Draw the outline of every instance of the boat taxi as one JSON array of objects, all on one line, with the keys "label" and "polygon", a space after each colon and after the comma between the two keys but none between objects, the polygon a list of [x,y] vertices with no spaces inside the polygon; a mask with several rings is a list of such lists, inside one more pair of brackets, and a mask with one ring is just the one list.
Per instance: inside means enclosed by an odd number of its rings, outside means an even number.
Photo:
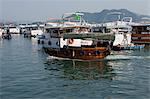
[{"label": "boat taxi", "polygon": [[[74,13],[69,17],[67,17],[67,19],[69,18],[69,22],[68,19],[66,22],[66,18],[66,17],[62,19],[64,20],[61,25],[60,23],[58,26],[52,27],[45,27],[45,31],[44,36],[45,34],[45,38],[43,41],[43,48],[45,52],[52,56],[56,56],[57,57],[73,59],[86,60],[93,60],[102,59],[106,57],[106,56],[110,54],[110,49],[111,51],[110,45],[113,43],[111,43],[114,39],[114,34],[107,34],[97,33],[91,32],[91,28],[83,19],[83,14],[81,13]],[[73,20],[73,18],[77,19],[73,21],[70,20]]]}]

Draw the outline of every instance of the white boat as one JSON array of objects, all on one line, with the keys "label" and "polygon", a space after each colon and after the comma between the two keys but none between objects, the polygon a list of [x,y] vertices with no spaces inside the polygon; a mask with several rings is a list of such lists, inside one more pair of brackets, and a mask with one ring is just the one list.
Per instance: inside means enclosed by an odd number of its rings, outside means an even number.
[{"label": "white boat", "polygon": [[1,40],[2,36],[3,31],[0,27],[0,38]]},{"label": "white boat", "polygon": [[45,24],[43,23],[37,23],[37,26],[36,27],[31,29],[31,36],[33,37],[37,37],[37,38],[42,36],[44,31],[44,28]]},{"label": "white boat", "polygon": [[[121,20],[122,21],[117,21],[113,22],[105,23],[105,25],[110,31],[111,32],[115,34],[115,39],[113,43],[113,50],[128,50],[139,49],[144,48],[142,44],[142,46],[140,45],[135,45],[131,42],[131,38],[132,32],[131,34],[132,29],[132,25],[138,24],[140,23],[136,23],[132,22],[132,18],[130,17],[126,17]],[[127,20],[129,21],[124,21]]]},{"label": "white boat", "polygon": [[19,27],[11,26],[13,27],[9,27],[9,32],[13,34],[20,34],[20,30]]},{"label": "white boat", "polygon": [[31,36],[35,37],[39,37],[43,35],[43,31],[40,29],[36,29],[38,30],[31,30]]},{"label": "white boat", "polygon": [[8,31],[9,29],[9,33],[14,34],[20,34],[20,29],[18,25],[14,24],[6,24],[2,27],[6,29],[6,27]]},{"label": "white boat", "polygon": [[10,31],[9,33],[9,28],[5,28],[0,31],[2,31],[1,34],[2,32],[1,38],[4,39],[8,39],[8,40],[12,38],[11,35]]},{"label": "white boat", "polygon": [[37,37],[42,35],[43,34],[43,30],[44,26],[41,25],[40,27],[38,24],[26,24],[24,25],[20,25],[21,31],[22,34],[23,32],[24,36],[25,37]]}]

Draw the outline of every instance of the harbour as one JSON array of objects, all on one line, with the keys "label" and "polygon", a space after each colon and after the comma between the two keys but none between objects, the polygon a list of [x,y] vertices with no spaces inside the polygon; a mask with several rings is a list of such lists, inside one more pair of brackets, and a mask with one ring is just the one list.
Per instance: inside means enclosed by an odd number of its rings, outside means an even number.
[{"label": "harbour", "polygon": [[13,34],[12,39],[8,40],[4,40],[0,41],[0,65],[1,73],[0,71],[1,78],[0,95],[2,99],[42,99],[40,98],[49,99],[47,98],[56,99],[64,99],[68,98],[75,99],[81,98],[82,99],[112,99],[134,99],[132,98],[141,99],[149,99],[149,62],[150,56],[149,49],[134,50],[122,51],[118,51],[106,58],[99,61],[94,62],[80,61],[73,62],[73,60],[68,60],[51,57],[48,56],[45,52],[41,50],[41,45],[38,45],[36,38],[32,38],[30,39],[26,38],[22,35]]},{"label": "harbour", "polygon": [[74,0],[0,0],[0,75],[0,99],[150,99],[150,9],[150,4],[149,0]]},{"label": "harbour", "polygon": [[[17,26],[14,24],[5,24],[1,26],[0,51],[0,66],[1,70],[0,72],[1,78],[0,89],[0,98],[5,99],[26,99],[69,99],[137,99],[148,99],[150,90],[149,85],[150,48],[149,44],[150,44],[149,24],[137,23],[123,21],[118,21],[110,22],[99,24],[92,24],[86,23],[82,17],[84,15],[81,13],[71,13],[71,17],[63,18],[58,23],[49,21],[42,24],[21,24]],[[131,20],[133,18],[128,18]]]}]

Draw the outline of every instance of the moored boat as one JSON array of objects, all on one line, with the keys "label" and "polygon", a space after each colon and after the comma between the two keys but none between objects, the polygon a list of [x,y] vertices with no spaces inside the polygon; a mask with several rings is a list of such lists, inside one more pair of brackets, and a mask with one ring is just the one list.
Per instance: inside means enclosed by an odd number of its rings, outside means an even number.
[{"label": "moored boat", "polygon": [[135,25],[131,27],[133,27],[132,34],[132,43],[139,45],[143,44],[148,45],[150,45],[150,24],[142,24],[140,25]]},{"label": "moored boat", "polygon": [[10,33],[8,28],[7,29],[6,27],[2,33],[2,38],[4,39],[8,39],[8,40],[12,38],[11,33]]},{"label": "moored boat", "polygon": [[0,40],[2,37],[3,29],[1,27],[0,30]]},{"label": "moored boat", "polygon": [[[132,29],[132,25],[133,25],[137,24],[135,25],[139,24],[137,23],[132,22],[132,18],[130,17],[125,17],[120,21],[106,23],[107,28],[112,32],[115,34],[115,39],[113,43],[113,48],[111,49],[119,51],[120,50],[135,50],[144,48],[144,45],[138,45],[131,42],[131,38],[132,32],[131,33]],[[124,21],[124,20],[128,20],[129,21]]]}]

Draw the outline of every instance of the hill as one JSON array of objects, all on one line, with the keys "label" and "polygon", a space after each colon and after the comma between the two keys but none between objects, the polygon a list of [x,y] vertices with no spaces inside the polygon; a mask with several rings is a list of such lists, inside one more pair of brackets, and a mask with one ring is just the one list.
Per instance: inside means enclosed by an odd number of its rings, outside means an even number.
[{"label": "hill", "polygon": [[92,23],[100,23],[105,22],[118,20],[119,19],[118,16],[119,14],[121,18],[126,17],[132,17],[134,22],[149,21],[150,21],[150,16],[146,15],[141,15],[130,11],[126,9],[118,9],[120,10],[113,9],[111,10],[105,9],[100,12],[93,13],[85,12],[81,12],[84,13],[84,19],[89,22]]}]

